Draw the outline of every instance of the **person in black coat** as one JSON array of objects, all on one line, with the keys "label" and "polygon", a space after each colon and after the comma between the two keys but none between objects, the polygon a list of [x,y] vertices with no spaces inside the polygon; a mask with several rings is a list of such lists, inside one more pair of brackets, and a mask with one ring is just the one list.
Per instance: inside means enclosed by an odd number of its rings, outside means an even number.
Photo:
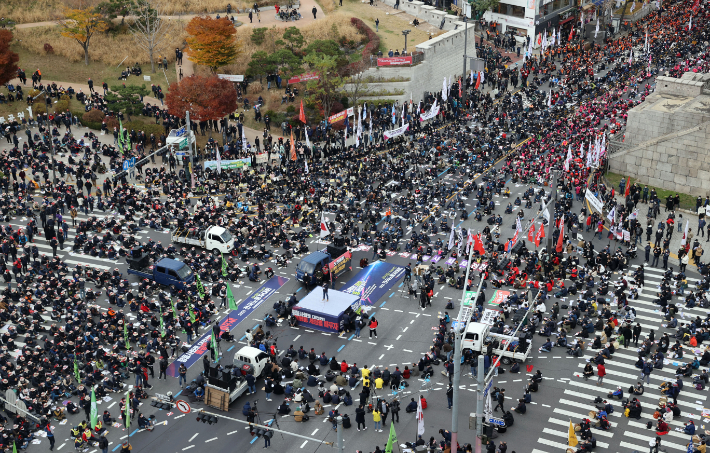
[{"label": "person in black coat", "polygon": [[408,413],[412,413],[417,411],[417,402],[412,398],[410,403],[408,405],[405,410]]},{"label": "person in black coat", "polygon": [[360,431],[360,425],[362,425],[362,429],[365,430],[368,428],[365,425],[365,411],[364,407],[361,403],[360,406],[355,410],[356,415],[355,419],[357,424],[357,430]]}]

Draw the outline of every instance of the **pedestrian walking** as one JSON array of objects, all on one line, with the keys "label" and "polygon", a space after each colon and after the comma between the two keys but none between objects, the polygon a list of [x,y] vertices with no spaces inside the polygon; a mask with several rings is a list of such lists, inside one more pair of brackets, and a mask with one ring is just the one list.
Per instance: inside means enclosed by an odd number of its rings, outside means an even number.
[{"label": "pedestrian walking", "polygon": [[365,410],[362,404],[355,410],[356,415],[357,431],[361,431],[361,427],[362,425],[362,430],[366,430],[367,428],[365,424]]},{"label": "pedestrian walking", "polygon": [[497,404],[494,409],[494,412],[497,412],[498,408],[500,407],[503,412],[505,412],[504,403],[505,397],[504,393],[506,389],[502,389],[498,392],[497,396],[496,401],[497,399]]},{"label": "pedestrian walking", "polygon": [[369,326],[369,336],[371,339],[374,334],[375,339],[376,337],[377,339],[377,332],[376,330],[378,326],[378,322],[374,317],[370,319]]},{"label": "pedestrian walking", "polygon": [[640,323],[637,323],[634,327],[632,333],[633,331],[633,340],[635,344],[636,347],[638,347],[639,338],[642,330]]},{"label": "pedestrian walking", "polygon": [[641,379],[642,383],[645,377],[647,384],[651,385],[650,384],[650,374],[652,373],[653,369],[653,365],[650,361],[646,360],[643,365],[642,370],[640,377],[640,381]]},{"label": "pedestrian walking", "polygon": [[448,402],[448,408],[449,410],[452,409],[453,401],[453,388],[452,384],[449,384],[446,394]]},{"label": "pedestrian walking", "polygon": [[601,386],[603,383],[603,379],[606,374],[605,367],[603,364],[598,364],[597,367],[597,375],[598,377],[597,386]]},{"label": "pedestrian walking", "polygon": [[55,438],[52,427],[50,423],[47,423],[45,430],[47,437],[48,440],[50,444],[50,451],[53,451],[55,444]]}]

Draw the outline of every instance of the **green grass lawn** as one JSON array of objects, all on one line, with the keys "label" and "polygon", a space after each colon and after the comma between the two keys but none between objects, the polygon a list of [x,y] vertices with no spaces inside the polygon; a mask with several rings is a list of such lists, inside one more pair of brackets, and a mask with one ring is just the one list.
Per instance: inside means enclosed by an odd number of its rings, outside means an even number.
[{"label": "green grass lawn", "polygon": [[[695,211],[696,201],[697,197],[688,194],[678,193],[680,200],[680,205],[681,209],[685,209]],[[619,184],[622,179],[626,180],[629,175],[621,175],[609,172],[605,176],[605,177],[611,187],[613,187],[618,193],[619,189]],[[658,187],[649,186],[649,192],[653,189],[655,189],[658,197],[661,201],[662,207],[665,203],[666,198],[670,195],[674,196],[676,192],[671,191],[658,188]],[[646,185],[641,184],[638,179],[631,178],[631,184],[638,182],[643,187]]]},{"label": "green grass lawn", "polygon": [[[111,86],[119,83],[118,79],[127,62],[118,66],[114,65],[109,66],[99,62],[91,62],[88,66],[82,62],[74,63],[59,54],[38,54],[30,51],[18,45],[13,45],[11,49],[21,57],[17,65],[24,70],[28,78],[28,84],[31,84],[31,75],[39,67],[41,71],[43,79],[55,81],[67,82],[65,88],[71,85],[71,82],[86,84],[89,78],[93,78],[95,85],[99,86],[105,81]],[[151,81],[144,81],[142,77],[130,76],[125,83],[139,85],[144,83],[148,86],[152,83],[159,84],[166,93],[168,84],[177,81],[177,76],[174,69],[163,71],[158,69],[154,75],[150,71],[150,64],[142,65],[143,75],[151,75]],[[166,84],[166,74],[168,83]]]}]

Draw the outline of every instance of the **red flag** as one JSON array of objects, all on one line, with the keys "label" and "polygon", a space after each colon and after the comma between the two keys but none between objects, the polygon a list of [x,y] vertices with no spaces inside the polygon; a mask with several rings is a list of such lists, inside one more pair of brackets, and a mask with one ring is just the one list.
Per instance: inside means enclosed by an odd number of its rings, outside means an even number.
[{"label": "red flag", "polygon": [[299,120],[305,124],[307,122],[306,119],[305,113],[304,110],[303,101],[302,99],[300,105]]},{"label": "red flag", "polygon": [[461,78],[459,80],[459,98],[462,99],[462,86],[463,82]]},{"label": "red flag", "polygon": [[479,71],[476,84],[475,86],[475,90],[478,90],[480,86],[481,82],[481,72]]},{"label": "red flag", "polygon": [[560,222],[560,233],[557,241],[556,248],[557,253],[561,253],[563,249],[564,231],[564,216],[563,216]]},{"label": "red flag", "polygon": [[530,228],[528,234],[528,239],[531,243],[534,241],[535,233],[535,228],[534,223],[533,223]]},{"label": "red flag", "polygon": [[624,196],[626,197],[629,195],[630,191],[630,176],[628,176],[627,179]]},{"label": "red flag", "polygon": [[478,252],[479,254],[483,255],[485,254],[485,250],[481,239],[480,234],[476,236],[474,236],[474,250]]},{"label": "red flag", "polygon": [[538,230],[537,234],[535,238],[535,246],[537,247],[540,245],[541,239],[545,237],[545,229],[543,225],[541,224]]},{"label": "red flag", "polygon": [[573,33],[574,27],[572,27],[570,31],[570,35],[569,36],[568,41],[571,41],[573,38]]},{"label": "red flag", "polygon": [[293,135],[293,131],[291,129],[290,142],[290,150],[291,158],[292,162],[297,160],[297,156],[296,152],[294,139]]}]

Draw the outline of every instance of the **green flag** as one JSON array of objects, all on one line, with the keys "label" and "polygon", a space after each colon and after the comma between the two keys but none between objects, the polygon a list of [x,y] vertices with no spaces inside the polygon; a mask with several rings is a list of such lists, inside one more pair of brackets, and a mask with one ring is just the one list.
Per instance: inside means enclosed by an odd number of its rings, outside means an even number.
[{"label": "green flag", "polygon": [[196,318],[195,317],[192,307],[191,303],[188,300],[188,307],[189,315],[191,323],[194,323]]},{"label": "green flag", "polygon": [[227,284],[227,296],[228,306],[230,310],[237,310],[238,306],[236,302],[231,289],[231,285]]},{"label": "green flag", "polygon": [[121,119],[119,117],[119,125],[118,146],[119,150],[123,156],[124,153],[124,128],[123,128]]},{"label": "green flag", "polygon": [[219,350],[214,330],[212,330],[211,333],[211,346],[213,349],[215,357],[215,362],[219,360]]},{"label": "green flag", "polygon": [[130,427],[131,422],[130,415],[131,410],[130,408],[131,404],[130,395],[130,390],[129,390],[126,395],[125,413],[124,416],[125,425],[127,428]]},{"label": "green flag", "polygon": [[174,317],[176,320],[179,319],[178,313],[174,302],[171,295],[170,301]]},{"label": "green flag", "polygon": [[17,450],[15,442],[13,440],[13,453],[17,453]]},{"label": "green flag", "polygon": [[391,422],[390,427],[390,429],[389,438],[386,445],[385,452],[386,453],[392,453],[393,449],[393,448],[397,443],[397,438],[394,426]]},{"label": "green flag", "polygon": [[94,388],[92,388],[91,395],[90,418],[91,426],[92,430],[94,429],[98,422],[98,413],[95,393]]},{"label": "green flag", "polygon": [[127,324],[124,319],[124,337],[126,348],[126,349],[130,349],[129,335],[128,334]]},{"label": "green flag", "polygon": [[74,373],[75,377],[78,382],[81,382],[80,374],[77,360],[75,358],[74,360]]},{"label": "green flag", "polygon": [[200,296],[203,297],[205,296],[204,288],[202,284],[200,279],[199,274],[195,274],[196,276],[196,285]]},{"label": "green flag", "polygon": [[222,273],[223,277],[227,277],[228,273],[227,269],[228,267],[226,260],[225,261],[224,257],[222,253]]}]

